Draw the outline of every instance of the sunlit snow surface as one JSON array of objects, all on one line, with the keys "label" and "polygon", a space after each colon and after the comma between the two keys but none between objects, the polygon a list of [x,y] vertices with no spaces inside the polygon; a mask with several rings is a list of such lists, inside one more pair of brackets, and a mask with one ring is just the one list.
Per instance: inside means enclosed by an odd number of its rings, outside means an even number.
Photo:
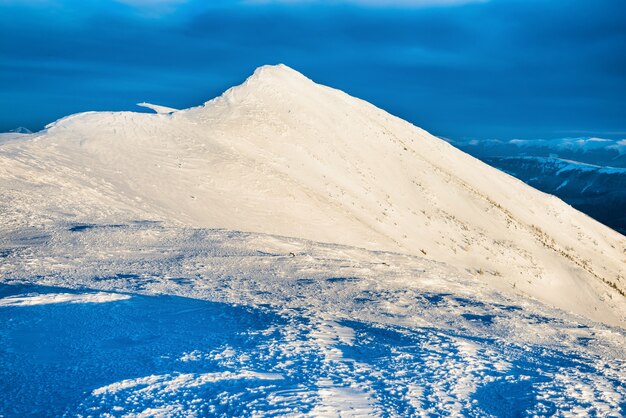
[{"label": "sunlit snow surface", "polygon": [[7,238],[0,249],[0,415],[5,416],[90,416],[138,414],[144,416],[281,416],[285,415],[346,416],[464,415],[469,416],[572,415],[623,416],[626,412],[625,332],[575,317],[530,300],[500,295],[466,273],[420,258],[271,236],[220,230],[169,228],[156,223],[139,222],[121,225],[72,224],[17,233]]}]

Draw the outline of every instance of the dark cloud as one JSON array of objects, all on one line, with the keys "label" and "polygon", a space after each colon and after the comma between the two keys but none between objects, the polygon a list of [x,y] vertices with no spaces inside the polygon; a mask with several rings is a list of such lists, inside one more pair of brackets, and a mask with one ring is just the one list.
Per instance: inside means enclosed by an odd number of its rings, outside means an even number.
[{"label": "dark cloud", "polygon": [[626,131],[626,25],[622,24],[626,6],[621,0],[600,0],[591,2],[520,0],[502,0],[451,7],[409,8],[360,7],[353,5],[331,6],[316,4],[262,4],[244,5],[220,1],[207,8],[200,0],[169,7],[166,13],[146,13],[146,9],[113,2],[55,2],[53,6],[0,4],[0,131],[23,125],[35,129],[69,112],[105,109],[132,109],[135,102],[147,100],[179,108],[199,104],[244,79],[260,64],[285,62],[316,80],[363,98],[440,135],[455,138],[557,137],[561,131]]}]

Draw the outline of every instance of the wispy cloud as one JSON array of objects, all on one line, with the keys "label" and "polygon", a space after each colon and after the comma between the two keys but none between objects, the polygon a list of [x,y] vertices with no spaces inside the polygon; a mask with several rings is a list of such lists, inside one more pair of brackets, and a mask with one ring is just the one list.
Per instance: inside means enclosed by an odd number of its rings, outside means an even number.
[{"label": "wispy cloud", "polygon": [[621,136],[626,136],[626,131],[604,131],[600,130],[596,131],[580,130],[559,130],[555,132],[562,133],[570,134],[593,135],[600,135]]},{"label": "wispy cloud", "polygon": [[115,0],[115,1],[135,6],[152,6],[173,5],[182,4],[187,2],[187,0]]},{"label": "wispy cloud", "polygon": [[340,5],[353,5],[371,7],[399,7],[418,8],[425,7],[448,6],[456,6],[474,3],[485,3],[491,0],[328,0],[324,1],[318,0],[244,0],[244,3],[253,4],[294,4],[320,4],[327,5],[331,4]]},{"label": "wispy cloud", "polygon": [[190,2],[187,0],[113,0],[117,3],[126,5],[131,7],[147,17],[161,17],[166,16],[179,10],[183,6]]}]

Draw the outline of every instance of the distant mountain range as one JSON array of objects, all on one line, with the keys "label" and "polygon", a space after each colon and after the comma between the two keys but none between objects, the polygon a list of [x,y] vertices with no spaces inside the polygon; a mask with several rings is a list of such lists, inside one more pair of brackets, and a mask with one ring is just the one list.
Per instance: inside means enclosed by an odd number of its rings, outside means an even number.
[{"label": "distant mountain range", "polygon": [[599,166],[607,167],[626,168],[626,139],[619,140],[589,137],[584,138],[562,138],[545,140],[541,139],[531,140],[515,139],[507,141],[497,140],[483,140],[457,141],[448,140],[454,145],[479,158],[499,156],[520,156],[553,157]]}]

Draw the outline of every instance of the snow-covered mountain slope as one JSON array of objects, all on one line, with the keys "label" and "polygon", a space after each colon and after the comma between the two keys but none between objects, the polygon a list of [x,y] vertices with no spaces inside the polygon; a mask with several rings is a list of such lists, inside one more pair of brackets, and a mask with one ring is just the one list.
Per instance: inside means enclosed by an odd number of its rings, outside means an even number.
[{"label": "snow-covered mountain slope", "polygon": [[0,148],[0,188],[4,231],[64,220],[121,222],[150,218],[183,225],[260,232],[414,255],[438,261],[472,274],[495,289],[531,296],[557,307],[610,324],[626,325],[626,238],[552,197],[540,192],[452,147],[442,140],[363,101],[315,83],[286,66],[261,66],[246,82],[199,107],[162,114],[92,112],[73,115],[53,123],[43,132],[5,141]]},{"label": "snow-covered mountain slope", "polygon": [[530,156],[551,158],[555,156],[559,158],[598,166],[626,168],[626,139],[611,139],[592,137],[567,137],[552,139],[536,139],[528,140],[522,139],[500,140],[496,139],[459,141],[447,139],[457,147],[482,160],[489,157],[505,156],[510,157],[519,157]]}]

